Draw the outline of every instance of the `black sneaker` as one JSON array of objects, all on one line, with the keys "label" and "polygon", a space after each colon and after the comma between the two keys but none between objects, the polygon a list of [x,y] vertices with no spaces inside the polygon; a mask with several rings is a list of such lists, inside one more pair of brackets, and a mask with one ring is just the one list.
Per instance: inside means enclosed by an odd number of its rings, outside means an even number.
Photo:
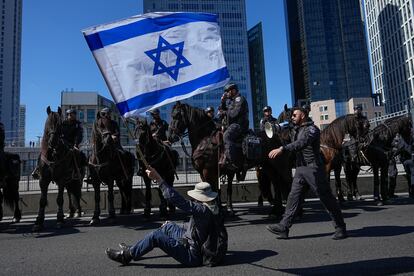
[{"label": "black sneaker", "polygon": [[336,229],[335,227],[335,232],[333,236],[332,235],[332,239],[337,240],[339,240],[344,239],[348,237],[347,232],[345,227],[337,227]]},{"label": "black sneaker", "polygon": [[124,265],[125,265],[129,264],[132,259],[132,258],[131,254],[129,250],[117,250],[109,248],[107,248],[105,252],[110,259],[114,261],[118,262]]},{"label": "black sneaker", "polygon": [[279,223],[277,224],[275,224],[266,226],[266,229],[272,233],[278,235],[280,239],[288,239],[289,231],[290,230],[281,224]]}]

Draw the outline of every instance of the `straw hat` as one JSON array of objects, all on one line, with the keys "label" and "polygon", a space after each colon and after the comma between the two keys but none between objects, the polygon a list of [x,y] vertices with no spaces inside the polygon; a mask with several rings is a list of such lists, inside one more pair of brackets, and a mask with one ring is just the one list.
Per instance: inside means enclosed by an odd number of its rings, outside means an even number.
[{"label": "straw hat", "polygon": [[213,191],[212,190],[210,184],[206,182],[200,182],[195,185],[194,189],[187,192],[188,195],[193,198],[199,201],[204,202],[208,202],[213,200],[217,197],[217,193]]}]

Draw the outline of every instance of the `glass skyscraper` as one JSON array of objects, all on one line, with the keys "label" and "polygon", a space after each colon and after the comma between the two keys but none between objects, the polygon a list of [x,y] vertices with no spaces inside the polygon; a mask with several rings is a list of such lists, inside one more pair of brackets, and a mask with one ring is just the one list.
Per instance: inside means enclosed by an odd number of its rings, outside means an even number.
[{"label": "glass skyscraper", "polygon": [[414,84],[414,57],[413,4],[413,0],[386,1],[384,0],[365,0],[365,12],[372,67],[374,90],[376,94],[382,95],[382,99],[385,104],[386,112],[391,113],[403,110],[406,108],[413,108],[411,97],[413,96]]},{"label": "glass skyscraper", "polygon": [[5,125],[5,130],[6,146],[15,145],[16,147],[19,143],[19,119],[20,97],[20,77],[21,55],[22,2],[21,0],[2,0],[0,2],[2,14],[1,12],[0,55],[0,121]]},{"label": "glass skyscraper", "polygon": [[251,81],[252,102],[253,110],[252,109],[254,123],[253,123],[255,131],[260,129],[260,120],[263,116],[262,111],[263,107],[267,105],[267,91],[266,86],[264,52],[263,41],[262,24],[260,23],[252,27],[248,32],[249,54],[250,71]]},{"label": "glass skyscraper", "polygon": [[[364,29],[359,0],[285,0],[286,21],[288,40],[288,46],[292,87],[292,103],[299,105],[308,101],[313,102],[334,99],[339,107],[352,98],[364,98],[371,97],[371,83],[367,48],[364,33]],[[344,113],[348,112],[346,108],[342,108]]]},{"label": "glass skyscraper", "polygon": [[[231,81],[237,84],[242,95],[245,96],[249,104],[249,116],[250,126],[253,127],[252,104],[252,98],[250,81],[246,16],[245,0],[144,0],[144,12],[159,12],[164,11],[179,12],[183,11],[192,12],[205,12],[218,14],[223,46],[224,55],[231,78]],[[216,109],[219,105],[223,90],[218,89],[207,93],[197,95],[185,101],[194,106],[204,108],[208,106],[212,106]],[[168,105],[161,108],[161,116],[169,121],[171,105]]]}]

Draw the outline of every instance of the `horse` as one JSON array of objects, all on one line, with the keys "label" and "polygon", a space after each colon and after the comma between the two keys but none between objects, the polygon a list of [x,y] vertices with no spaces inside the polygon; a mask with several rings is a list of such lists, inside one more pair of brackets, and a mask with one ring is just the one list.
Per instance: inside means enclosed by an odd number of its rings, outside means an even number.
[{"label": "horse", "polygon": [[199,173],[202,180],[209,183],[214,191],[219,191],[219,176],[228,175],[227,198],[227,206],[230,210],[231,214],[234,214],[232,202],[232,181],[234,174],[219,167],[218,163],[220,156],[218,155],[224,151],[222,132],[217,130],[214,122],[202,109],[178,102],[173,106],[171,115],[172,119],[170,126],[169,141],[174,142],[181,140],[184,135],[186,130],[188,130],[188,136],[190,144],[192,148],[192,163],[195,170]]},{"label": "horse", "polygon": [[[134,133],[140,148],[149,165],[157,170],[161,176],[169,185],[173,185],[176,172],[176,168],[178,164],[178,155],[177,151],[173,150],[168,146],[160,142],[152,136],[151,131],[146,119],[139,119]],[[152,197],[151,188],[151,181],[145,172],[145,164],[139,159],[139,167],[140,169],[138,173],[144,180],[146,189],[145,194],[145,201],[144,216],[149,218],[151,213],[151,201]],[[161,190],[157,187],[158,194],[161,202],[159,208],[161,217],[168,217],[167,202],[162,194]],[[169,213],[171,214],[175,212],[175,206],[171,204],[168,204]]]},{"label": "horse", "polygon": [[[290,187],[292,182],[292,170],[293,164],[292,159],[292,155],[286,154],[274,159],[269,159],[268,155],[270,151],[283,145],[289,144],[290,139],[289,135],[290,127],[284,128],[275,128],[275,132],[271,138],[268,137],[264,131],[260,131],[258,134],[262,142],[262,163],[255,169],[261,195],[268,199],[269,203],[273,205],[270,216],[281,217],[284,211],[283,205],[283,201],[287,200],[288,195],[290,191]],[[288,108],[286,104],[283,110],[277,118],[276,123],[278,124],[291,121],[291,108]],[[273,186],[274,197],[272,191],[271,186]]]},{"label": "horse", "polygon": [[3,217],[3,200],[8,207],[14,211],[12,223],[20,222],[21,218],[21,211],[19,207],[19,202],[20,198],[19,193],[19,183],[20,179],[21,163],[19,155],[7,152],[4,152],[5,177],[3,182],[0,182],[0,200],[0,222]]},{"label": "horse", "polygon": [[325,171],[329,181],[331,169],[334,169],[335,173],[335,180],[336,192],[339,200],[341,201],[343,197],[341,185],[340,174],[342,164],[340,161],[343,141],[346,135],[353,137],[358,140],[366,136],[369,130],[369,122],[367,118],[363,116],[358,116],[355,114],[348,114],[337,118],[321,131],[320,138],[320,147],[325,163]]},{"label": "horse", "polygon": [[[40,231],[43,227],[45,215],[45,208],[47,204],[47,195],[49,183],[53,181],[58,185],[58,193],[56,201],[58,206],[57,217],[57,228],[61,228],[64,222],[63,201],[63,195],[65,186],[69,190],[77,190],[81,189],[83,177],[82,170],[76,169],[76,166],[82,166],[81,161],[81,156],[80,152],[76,152],[70,148],[63,139],[62,134],[62,111],[59,106],[57,112],[52,111],[49,105],[46,110],[47,114],[41,145],[41,153],[38,161],[39,173],[39,184],[41,192],[38,214],[35,223],[33,227],[33,231]],[[81,198],[73,200],[79,203]],[[77,187],[69,187],[74,184]]]},{"label": "horse", "polygon": [[388,202],[388,178],[389,152],[392,146],[391,144],[394,138],[398,133],[404,137],[411,134],[412,124],[411,118],[403,115],[400,116],[394,117],[387,120],[377,126],[371,131],[367,135],[363,142],[362,152],[372,166],[374,178],[374,199],[377,203],[377,205],[382,205]]},{"label": "horse", "polygon": [[103,120],[98,112],[93,127],[91,140],[92,146],[92,154],[89,159],[89,173],[88,182],[93,185],[95,197],[95,205],[94,214],[90,222],[91,227],[100,223],[100,186],[102,183],[108,187],[108,212],[110,221],[114,222],[116,217],[114,203],[114,181],[119,189],[122,201],[121,205],[120,214],[130,214],[132,207],[131,197],[132,193],[132,186],[135,163],[135,156],[128,151],[124,151],[118,143],[112,137],[112,124],[110,120]]}]

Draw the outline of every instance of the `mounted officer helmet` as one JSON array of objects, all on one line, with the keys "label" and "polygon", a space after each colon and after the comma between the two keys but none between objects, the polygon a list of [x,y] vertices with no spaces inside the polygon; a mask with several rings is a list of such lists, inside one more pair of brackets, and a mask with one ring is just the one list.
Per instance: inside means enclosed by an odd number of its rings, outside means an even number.
[{"label": "mounted officer helmet", "polygon": [[206,108],[205,111],[206,113],[213,112],[214,114],[214,108],[211,106],[210,106]]},{"label": "mounted officer helmet", "polygon": [[67,115],[72,114],[76,114],[76,110],[74,109],[70,109],[66,110],[66,113]]},{"label": "mounted officer helmet", "polygon": [[239,91],[238,86],[234,83],[229,83],[224,87],[224,91],[227,92],[232,89],[234,89],[238,91]]},{"label": "mounted officer helmet", "polygon": [[263,112],[265,112],[270,111],[271,113],[272,109],[270,106],[266,106],[263,108]]},{"label": "mounted officer helmet", "polygon": [[101,108],[100,115],[102,116],[106,116],[111,114],[111,110],[107,107],[106,107],[102,109]]},{"label": "mounted officer helmet", "polygon": [[157,108],[150,111],[151,116],[152,115],[159,115],[160,114],[160,110]]}]

